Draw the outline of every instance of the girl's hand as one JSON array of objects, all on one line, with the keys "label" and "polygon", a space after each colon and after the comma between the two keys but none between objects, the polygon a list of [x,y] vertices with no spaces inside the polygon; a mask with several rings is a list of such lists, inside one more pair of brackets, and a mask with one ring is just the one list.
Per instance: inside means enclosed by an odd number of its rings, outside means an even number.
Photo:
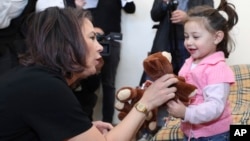
[{"label": "girl's hand", "polygon": [[177,102],[174,100],[172,100],[168,102],[167,105],[167,110],[170,115],[177,118],[181,118],[184,119],[185,117],[186,106],[179,100],[177,100]]}]

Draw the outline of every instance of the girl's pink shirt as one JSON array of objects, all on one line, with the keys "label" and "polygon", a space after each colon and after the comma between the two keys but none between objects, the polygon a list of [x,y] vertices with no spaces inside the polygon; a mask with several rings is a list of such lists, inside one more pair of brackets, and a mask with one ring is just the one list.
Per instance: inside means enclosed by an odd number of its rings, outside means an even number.
[{"label": "girl's pink shirt", "polygon": [[195,138],[212,136],[221,133],[228,131],[231,123],[232,123],[231,112],[228,100],[229,91],[230,87],[228,86],[235,82],[234,74],[231,68],[226,64],[223,52],[217,52],[203,59],[195,68],[191,69],[193,63],[193,59],[191,57],[187,59],[185,63],[179,72],[179,76],[183,76],[188,84],[189,83],[193,84],[198,87],[197,93],[195,97],[191,99],[191,103],[186,109],[185,117],[181,124],[181,128],[185,134],[185,135],[190,136]]}]

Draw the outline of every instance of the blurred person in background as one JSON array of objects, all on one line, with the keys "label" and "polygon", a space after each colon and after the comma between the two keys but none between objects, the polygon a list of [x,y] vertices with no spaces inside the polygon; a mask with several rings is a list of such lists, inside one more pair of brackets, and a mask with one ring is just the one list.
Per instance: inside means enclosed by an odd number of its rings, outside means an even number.
[{"label": "blurred person in background", "polygon": [[[121,22],[122,10],[129,14],[135,13],[136,7],[133,0],[86,0],[86,8],[92,12],[93,18],[93,23],[96,28],[100,28],[104,33],[98,33],[102,36],[108,36],[112,33],[122,34],[121,31]],[[101,82],[98,82],[102,84],[102,92],[103,96],[102,105],[102,120],[106,122],[113,123],[114,107],[116,89],[115,86],[115,81],[120,58],[121,45],[120,42],[114,39],[109,39],[109,51],[108,55],[103,55],[104,63],[100,73]]]},{"label": "blurred person in background", "polygon": [[25,21],[26,17],[31,13],[35,11],[35,8],[36,0],[1,0],[0,5],[0,11],[1,9],[0,16],[0,75],[1,75],[10,70],[11,68],[15,67],[19,64],[18,59],[18,54],[24,51],[25,49],[24,41],[25,37],[26,28]]}]

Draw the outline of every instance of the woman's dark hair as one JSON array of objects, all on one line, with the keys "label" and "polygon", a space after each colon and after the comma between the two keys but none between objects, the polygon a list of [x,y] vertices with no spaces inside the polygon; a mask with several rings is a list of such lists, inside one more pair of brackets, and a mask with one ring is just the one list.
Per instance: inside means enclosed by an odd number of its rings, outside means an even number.
[{"label": "woman's dark hair", "polygon": [[[220,30],[220,31],[224,32],[224,37],[222,41],[217,45],[217,51],[221,51],[224,52],[226,58],[228,58],[230,53],[235,45],[234,41],[232,39],[229,34],[229,31],[237,24],[238,20],[238,16],[235,10],[235,6],[233,4],[229,3],[225,0],[221,0],[221,2],[217,9],[212,8],[214,7],[206,6],[198,6],[193,8],[188,11],[188,15],[189,17],[187,21],[201,19],[201,20],[204,24],[207,30],[212,33]],[[227,18],[224,17],[221,12],[225,12],[224,13]]]},{"label": "woman's dark hair", "polygon": [[26,66],[36,64],[44,66],[57,71],[61,72],[64,77],[70,78],[73,72],[82,72],[86,64],[86,44],[83,37],[82,32],[81,26],[82,26],[85,18],[91,20],[91,16],[89,12],[81,9],[71,8],[67,8],[61,9],[57,7],[52,7],[40,12],[32,15],[29,19],[30,26],[26,38],[26,43],[28,49],[26,53],[20,56],[20,63]]}]

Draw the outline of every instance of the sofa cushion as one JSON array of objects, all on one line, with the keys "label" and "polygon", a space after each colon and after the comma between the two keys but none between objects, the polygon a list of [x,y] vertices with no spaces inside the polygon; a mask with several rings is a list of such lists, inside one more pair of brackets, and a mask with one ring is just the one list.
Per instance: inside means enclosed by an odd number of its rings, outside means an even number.
[{"label": "sofa cushion", "polygon": [[[229,97],[230,105],[232,110],[233,124],[250,124],[250,64],[242,64],[238,65],[232,65],[231,67],[235,74],[236,83],[233,84],[230,89],[230,93]],[[179,127],[180,127],[180,124],[181,120],[177,118],[172,118],[169,122],[166,127],[164,127],[158,131],[152,140],[155,141],[182,141],[183,139],[183,134]]]},{"label": "sofa cushion", "polygon": [[236,83],[233,85],[232,86],[230,90],[230,94],[229,98],[231,106],[233,118],[233,124],[250,124],[250,81],[250,65],[233,65],[231,67],[235,73]]}]

